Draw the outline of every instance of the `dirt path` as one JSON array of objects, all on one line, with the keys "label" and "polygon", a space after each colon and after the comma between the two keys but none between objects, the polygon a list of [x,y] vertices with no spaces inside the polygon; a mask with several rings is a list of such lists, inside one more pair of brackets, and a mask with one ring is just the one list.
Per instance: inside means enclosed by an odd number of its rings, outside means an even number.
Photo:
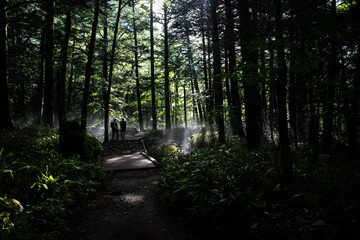
[{"label": "dirt path", "polygon": [[184,240],[197,239],[188,231],[187,231],[176,217],[168,215],[159,197],[158,188],[159,169],[151,169],[149,170],[141,170],[123,171],[108,173],[105,188],[96,200],[79,221],[69,239],[98,240],[110,240],[114,239],[129,240]]}]

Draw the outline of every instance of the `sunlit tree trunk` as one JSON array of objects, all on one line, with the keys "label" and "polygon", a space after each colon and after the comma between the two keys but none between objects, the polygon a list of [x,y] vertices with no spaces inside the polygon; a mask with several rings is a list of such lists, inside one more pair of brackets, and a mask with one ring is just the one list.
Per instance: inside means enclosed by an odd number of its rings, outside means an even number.
[{"label": "sunlit tree trunk", "polygon": [[221,73],[221,64],[220,45],[218,27],[218,19],[217,10],[219,6],[218,0],[212,0],[211,5],[211,17],[213,33],[213,47],[214,69],[214,79],[215,99],[216,121],[218,128],[218,137],[220,143],[225,143],[225,129],[224,125],[223,106],[223,96],[222,92]]},{"label": "sunlit tree trunk", "polygon": [[190,82],[191,80],[191,86],[192,100],[193,110],[193,114],[194,122],[197,124],[199,124],[199,119],[198,110],[196,106],[195,94],[193,81],[191,78]]},{"label": "sunlit tree trunk", "polygon": [[152,117],[153,129],[157,129],[157,115],[156,102],[155,83],[155,72],[154,61],[155,63],[154,56],[154,37],[153,20],[154,22],[153,15],[153,1],[155,0],[150,0],[150,35],[151,55],[151,89],[152,109]]},{"label": "sunlit tree trunk", "polygon": [[168,64],[169,56],[168,35],[168,9],[168,5],[167,1],[164,1],[164,46],[165,54],[164,58],[165,70],[165,117],[166,129],[171,129],[170,112],[170,97],[169,78],[169,68]]},{"label": "sunlit tree trunk", "polygon": [[187,103],[186,90],[186,86],[184,83],[183,87],[184,93],[183,91],[184,97],[184,102],[183,100],[184,104],[184,118],[185,128],[188,128],[187,117]]},{"label": "sunlit tree trunk", "polygon": [[[135,53],[135,65],[136,85],[136,93],[137,97],[138,113],[138,118],[140,131],[144,131],[143,122],[142,109],[141,102],[140,83],[139,75],[139,71],[138,52],[138,46],[137,31],[135,17],[135,4],[134,0],[132,2],[133,18],[134,38],[135,50],[134,55]],[[169,122],[170,120],[170,112],[169,114]]]},{"label": "sunlit tree trunk", "polygon": [[205,97],[206,107],[204,107],[204,118],[206,122],[208,122],[208,118],[207,115],[210,107],[209,106],[209,93],[208,74],[207,62],[206,51],[205,32],[205,26],[206,28],[205,21],[204,13],[205,11],[205,2],[204,0],[203,6],[201,10],[202,12],[201,17],[202,15],[201,24],[201,29],[202,45],[202,49],[203,67],[204,77],[205,93]]},{"label": "sunlit tree trunk", "polygon": [[104,87],[103,91],[104,103],[104,142],[108,142],[109,140],[109,110],[108,93],[107,95],[108,88],[107,88],[109,83],[108,80],[108,9],[107,11],[108,5],[108,0],[103,1],[104,7],[104,13],[103,24],[104,28],[103,41],[103,69]]},{"label": "sunlit tree trunk", "polygon": [[53,127],[53,86],[54,82],[53,75],[53,35],[54,13],[54,0],[50,0],[45,3],[46,7],[45,30],[45,76],[44,97],[43,120],[44,125]]},{"label": "sunlit tree trunk", "polygon": [[286,93],[287,75],[283,38],[282,8],[282,4],[281,0],[274,0],[275,8],[275,14],[276,36],[277,44],[276,53],[277,51],[278,74],[278,78],[276,82],[276,86],[278,99],[278,112],[279,110],[278,118],[279,136],[279,140],[281,159],[283,174],[284,179],[286,184],[292,184],[292,162],[290,158],[290,146],[288,134],[287,117],[286,97]]},{"label": "sunlit tree trunk", "polygon": [[81,120],[81,130],[82,132],[86,132],[87,122],[87,109],[89,92],[91,75],[91,71],[93,60],[94,51],[96,38],[96,33],[98,22],[99,10],[100,0],[95,0],[95,5],[94,18],[92,27],[90,43],[89,43],[87,60],[85,76],[85,82],[83,99],[82,103]]},{"label": "sunlit tree trunk", "polygon": [[0,111],[1,115],[0,120],[0,129],[11,130],[14,128],[10,115],[9,103],[8,84],[8,75],[7,62],[8,64],[7,55],[7,26],[8,24],[5,10],[6,6],[6,0],[1,0],[0,3],[0,61]]},{"label": "sunlit tree trunk", "polygon": [[[119,24],[122,7],[121,8],[122,1],[120,0],[118,4],[118,9],[115,26],[111,52],[110,63],[109,73],[108,80],[106,97],[105,102],[105,119],[104,124],[105,132],[105,136],[108,135],[108,131],[109,127],[108,125],[109,121],[109,113],[110,111],[109,106],[110,108],[111,92],[112,80],[115,57],[115,52],[117,44],[117,39]],[[104,141],[108,141],[108,136],[107,138],[105,137]]]}]

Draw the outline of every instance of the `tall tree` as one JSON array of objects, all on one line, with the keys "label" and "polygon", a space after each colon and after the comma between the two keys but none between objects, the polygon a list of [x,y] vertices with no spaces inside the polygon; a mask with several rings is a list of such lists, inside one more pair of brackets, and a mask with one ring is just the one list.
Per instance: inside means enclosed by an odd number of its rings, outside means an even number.
[{"label": "tall tree", "polygon": [[218,16],[217,12],[219,5],[219,0],[211,0],[211,14],[213,43],[214,78],[215,99],[216,121],[218,128],[218,136],[220,144],[225,142],[225,131],[223,111],[223,97],[222,93],[221,70],[221,64],[220,45],[218,25]]},{"label": "tall tree", "polygon": [[242,115],[240,101],[238,82],[235,69],[236,67],[236,54],[235,49],[234,26],[234,19],[233,8],[232,4],[233,4],[232,0],[225,0],[226,22],[226,45],[228,53],[229,65],[229,71],[231,88],[231,98],[232,102],[229,113],[230,115],[230,123],[234,134],[241,137],[245,136],[241,119]]},{"label": "tall tree", "polygon": [[277,45],[276,53],[277,51],[278,78],[276,82],[278,109],[279,113],[278,114],[279,140],[282,167],[283,171],[283,177],[286,184],[292,184],[292,163],[290,157],[290,146],[288,134],[287,114],[286,101],[286,95],[287,73],[285,56],[283,35],[282,4],[282,0],[274,0],[275,12],[275,24]]},{"label": "tall tree", "polygon": [[39,62],[39,74],[37,82],[36,94],[35,99],[33,113],[33,123],[37,125],[41,125],[42,113],[43,103],[44,83],[44,52],[45,34],[44,27],[42,30],[40,43],[39,54],[40,57]]},{"label": "tall tree", "polygon": [[260,122],[261,114],[260,101],[259,85],[257,81],[257,74],[258,70],[257,65],[257,52],[250,49],[250,45],[251,41],[255,38],[255,33],[250,19],[249,0],[238,0],[238,4],[240,20],[241,30],[241,51],[242,61],[244,65],[243,73],[244,79],[244,97],[245,105],[246,127],[246,141],[248,148],[252,149],[256,149],[260,143]]},{"label": "tall tree", "polygon": [[144,131],[143,120],[142,112],[141,99],[140,86],[139,71],[138,52],[138,46],[137,31],[135,17],[135,4],[134,0],[132,0],[133,19],[134,43],[135,64],[136,84],[137,106],[138,104],[138,119],[139,123],[140,131]]},{"label": "tall tree", "polygon": [[45,23],[45,74],[44,97],[43,121],[45,126],[53,126],[53,82],[54,84],[53,75],[53,64],[54,66],[53,57],[53,37],[54,31],[53,27],[54,21],[54,8],[55,0],[50,0],[45,3],[46,14]]},{"label": "tall tree", "polygon": [[108,140],[108,133],[109,125],[108,127],[109,121],[109,114],[110,110],[109,108],[111,96],[111,92],[112,80],[114,64],[115,56],[115,52],[117,44],[117,38],[119,25],[120,19],[120,14],[122,9],[121,5],[123,1],[119,0],[118,6],[118,10],[115,25],[114,34],[112,44],[109,73],[108,79],[106,96],[105,101],[105,122],[104,120],[105,136],[104,141],[107,142]]},{"label": "tall tree", "polygon": [[9,103],[8,84],[8,71],[7,67],[8,62],[7,55],[7,27],[8,23],[6,15],[6,0],[0,0],[0,58],[1,62],[0,67],[0,111],[2,116],[0,119],[0,129],[10,130],[14,128],[10,115]]},{"label": "tall tree", "polygon": [[165,73],[165,115],[166,129],[171,129],[171,121],[170,116],[171,112],[170,107],[170,92],[169,71],[169,55],[168,34],[168,1],[166,0],[164,2],[164,47],[165,53],[164,57]]},{"label": "tall tree", "polygon": [[[326,84],[326,94],[327,96],[323,105],[324,112],[323,121],[323,131],[321,139],[321,148],[322,152],[326,153],[330,153],[332,148],[333,138],[333,117],[335,92],[336,78],[338,65],[337,62],[337,44],[334,40],[330,40],[330,45],[328,69],[328,78]],[[331,0],[331,15],[333,19],[336,17],[336,0]],[[335,38],[336,32],[332,32],[332,37]],[[336,31],[335,28],[333,31]]]},{"label": "tall tree", "polygon": [[152,114],[153,128],[154,130],[157,129],[157,117],[155,88],[155,71],[154,62],[155,64],[154,55],[154,26],[153,21],[154,23],[153,10],[153,1],[155,0],[150,0],[150,36],[151,56],[151,60],[150,58],[151,64],[151,89],[152,109]]},{"label": "tall tree", "polygon": [[103,91],[104,105],[104,142],[108,142],[109,140],[109,115],[109,104],[107,100],[107,95],[108,97],[107,91],[108,91],[107,87],[108,81],[108,0],[104,0],[103,3],[104,10],[103,23],[104,30],[103,39],[103,71],[104,87]]},{"label": "tall tree", "polygon": [[94,51],[96,38],[96,34],[98,22],[100,4],[100,0],[95,0],[94,20],[93,20],[90,43],[88,47],[87,62],[86,67],[85,78],[84,91],[82,104],[81,119],[81,130],[82,132],[86,132],[87,123],[88,99],[90,86],[90,82],[92,71],[91,72],[92,67]]}]

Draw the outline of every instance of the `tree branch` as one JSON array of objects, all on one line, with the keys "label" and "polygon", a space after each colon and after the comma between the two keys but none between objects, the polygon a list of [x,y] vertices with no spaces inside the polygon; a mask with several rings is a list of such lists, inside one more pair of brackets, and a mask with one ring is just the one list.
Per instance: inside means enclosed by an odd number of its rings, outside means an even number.
[{"label": "tree branch", "polygon": [[6,12],[13,9],[17,8],[23,5],[27,4],[42,3],[47,1],[45,0],[35,0],[31,1],[26,1],[18,3],[8,6],[5,8],[5,12]]}]

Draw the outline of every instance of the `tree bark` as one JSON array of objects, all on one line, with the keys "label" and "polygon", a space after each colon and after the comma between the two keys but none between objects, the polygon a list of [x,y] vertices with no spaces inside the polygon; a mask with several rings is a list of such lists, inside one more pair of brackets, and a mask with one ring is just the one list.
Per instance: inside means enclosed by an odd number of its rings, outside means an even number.
[{"label": "tree bark", "polygon": [[234,134],[241,137],[245,137],[242,121],[242,116],[240,100],[239,92],[238,81],[236,74],[236,55],[235,48],[234,25],[234,16],[233,11],[232,0],[225,0],[226,24],[226,44],[228,53],[229,63],[229,71],[231,90],[231,100],[232,100],[229,111],[230,117],[230,123]]},{"label": "tree bark", "polygon": [[62,124],[66,121],[65,100],[65,91],[66,75],[68,56],[68,48],[70,36],[71,28],[71,8],[70,1],[67,1],[67,13],[65,27],[65,34],[62,45],[61,54],[61,59],[62,57],[61,64],[61,71],[60,75],[58,101],[59,107],[58,105],[59,111],[59,123],[60,135],[62,131],[61,132]]},{"label": "tree bark", "polygon": [[40,125],[41,124],[42,114],[43,104],[44,84],[44,51],[45,33],[44,28],[42,31],[40,45],[39,54],[40,58],[39,65],[39,77],[38,77],[36,93],[33,113],[34,115],[33,119],[33,123],[36,125]]},{"label": "tree bark", "polygon": [[99,10],[100,0],[95,0],[95,4],[94,19],[92,27],[91,37],[89,45],[88,52],[85,76],[85,81],[83,99],[82,103],[81,120],[81,130],[84,134],[86,132],[87,122],[87,108],[89,92],[90,87],[91,73],[95,45],[96,37],[96,33],[98,22]]},{"label": "tree bark", "polygon": [[283,37],[282,8],[282,4],[281,0],[274,0],[275,8],[275,18],[276,34],[277,46],[278,72],[278,78],[276,82],[276,86],[278,99],[278,109],[279,113],[278,117],[279,137],[280,152],[281,156],[281,161],[283,173],[283,177],[286,184],[291,185],[293,181],[292,178],[292,163],[290,157],[290,146],[288,134],[287,119],[286,96],[286,91],[287,77],[285,55],[283,43]]},{"label": "tree bark", "polygon": [[53,77],[53,40],[54,8],[54,0],[50,0],[45,3],[46,4],[45,33],[45,75],[44,98],[43,121],[44,125],[54,127],[53,118],[53,86],[54,82]]},{"label": "tree bark", "polygon": [[103,91],[104,101],[104,142],[108,142],[109,140],[109,112],[108,91],[108,86],[109,82],[108,71],[108,9],[107,11],[108,6],[108,2],[109,1],[105,0],[103,4],[104,4],[104,16],[103,23],[104,27],[103,46],[103,69],[104,87]]},{"label": "tree bark", "polygon": [[108,132],[109,126],[108,127],[109,121],[110,104],[111,96],[111,92],[112,80],[113,72],[115,57],[115,52],[117,44],[117,39],[119,24],[122,7],[121,9],[122,0],[119,0],[118,9],[115,25],[114,34],[112,44],[111,54],[110,61],[109,73],[107,86],[107,90],[105,102],[105,117],[104,121],[105,135],[104,141],[108,141],[108,137],[106,139],[106,135],[108,136]]},{"label": "tree bark", "polygon": [[153,126],[152,126],[154,130],[157,129],[157,116],[156,101],[155,82],[155,68],[154,63],[155,65],[154,54],[154,45],[153,20],[154,22],[153,15],[153,0],[150,0],[150,35],[151,55],[151,89],[152,109],[152,120]]},{"label": "tree bark", "polygon": [[256,149],[260,143],[260,120],[261,116],[260,99],[259,85],[256,79],[257,71],[258,71],[257,66],[258,55],[256,51],[251,51],[249,45],[251,40],[255,38],[255,34],[251,26],[249,8],[249,0],[239,0],[238,4],[239,10],[241,30],[242,30],[241,49],[242,60],[245,65],[243,72],[244,78],[244,97],[245,105],[246,127],[246,141],[248,149]]},{"label": "tree bark", "polygon": [[[134,36],[135,52],[134,50],[135,58],[135,64],[136,84],[136,93],[137,97],[138,113],[138,118],[140,131],[144,131],[143,122],[142,109],[141,102],[140,83],[139,75],[139,71],[138,52],[137,33],[136,23],[135,18],[135,4],[134,0],[132,1],[133,15],[133,20]],[[169,122],[170,120],[170,112],[169,114]]]},{"label": "tree bark", "polygon": [[212,0],[211,9],[211,16],[213,31],[212,35],[213,37],[213,44],[214,72],[214,79],[215,99],[216,121],[218,128],[218,137],[220,143],[225,143],[225,130],[224,126],[223,105],[223,96],[222,92],[221,73],[221,64],[220,45],[218,27],[218,21],[217,10],[219,6],[218,0]]},{"label": "tree bark", "polygon": [[12,130],[14,127],[10,115],[9,101],[8,84],[8,71],[7,67],[8,62],[7,55],[7,27],[8,23],[5,10],[6,6],[6,0],[1,0],[0,3],[0,60],[1,64],[0,65],[0,111],[1,115],[0,120],[0,129],[8,130]]},{"label": "tree bark", "polygon": [[[328,68],[328,77],[326,85],[327,87],[326,94],[327,96],[323,105],[324,112],[323,121],[323,131],[321,139],[321,151],[324,153],[330,153],[332,148],[333,138],[333,123],[334,113],[333,115],[334,107],[335,89],[337,70],[338,66],[337,61],[337,47],[335,42],[331,40],[330,45],[330,52]],[[334,18],[336,14],[336,1],[332,0],[332,14]]]},{"label": "tree bark", "polygon": [[164,3],[164,40],[165,54],[164,58],[165,72],[165,115],[166,129],[171,129],[170,110],[170,97],[169,78],[169,68],[168,64],[169,56],[168,37],[168,18],[167,20],[168,8],[166,0]]},{"label": "tree bark", "polygon": [[186,85],[183,85],[184,95],[184,117],[185,129],[189,128],[188,127],[187,120],[187,104],[186,89]]},{"label": "tree bark", "polygon": [[75,40],[74,38],[72,49],[72,58],[71,65],[70,74],[68,82],[68,87],[67,104],[67,112],[69,112],[72,108],[72,93],[73,89],[72,84],[73,84],[74,66],[74,61],[73,63],[75,48]]}]

